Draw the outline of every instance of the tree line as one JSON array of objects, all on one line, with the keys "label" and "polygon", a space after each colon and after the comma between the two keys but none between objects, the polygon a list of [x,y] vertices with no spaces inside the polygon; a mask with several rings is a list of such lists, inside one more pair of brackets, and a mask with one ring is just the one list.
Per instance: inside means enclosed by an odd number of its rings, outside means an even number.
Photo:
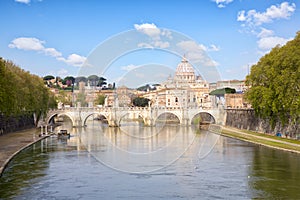
[{"label": "tree line", "polygon": [[21,116],[25,114],[35,114],[38,118],[41,114],[46,113],[48,109],[56,107],[56,102],[54,96],[44,84],[43,79],[24,70],[15,65],[13,62],[5,60],[0,57],[0,114],[9,117],[16,117]]},{"label": "tree line", "polygon": [[298,124],[300,120],[300,47],[300,32],[298,32],[295,38],[282,47],[277,46],[271,50],[271,52],[262,57],[259,62],[251,67],[251,73],[246,77],[246,82],[250,87],[246,94],[247,98],[258,115],[263,118],[270,120],[274,128],[275,122],[280,122],[284,125],[288,123]]},{"label": "tree line", "polygon": [[[60,89],[62,89],[61,86],[60,88],[59,81],[62,85],[66,85],[68,87],[64,88],[62,88],[66,90],[70,90],[74,89],[74,85],[76,85],[75,88],[78,89],[79,82],[85,82],[83,83],[88,84],[91,86],[95,86],[100,87],[103,89],[115,89],[115,83],[107,83],[107,79],[103,77],[100,77],[96,75],[91,75],[87,77],[83,76],[74,77],[72,76],[67,76],[64,78],[59,77],[55,77],[52,75],[48,75],[42,78],[44,79],[46,85],[49,87],[54,87]],[[50,81],[50,80],[54,80],[54,83]]]}]

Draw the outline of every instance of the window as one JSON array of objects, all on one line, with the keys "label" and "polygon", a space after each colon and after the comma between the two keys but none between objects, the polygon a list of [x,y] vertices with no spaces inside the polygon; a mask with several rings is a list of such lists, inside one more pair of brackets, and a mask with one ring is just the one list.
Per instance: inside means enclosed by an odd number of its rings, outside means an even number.
[{"label": "window", "polygon": [[176,96],[175,101],[176,102],[178,102],[178,98]]}]

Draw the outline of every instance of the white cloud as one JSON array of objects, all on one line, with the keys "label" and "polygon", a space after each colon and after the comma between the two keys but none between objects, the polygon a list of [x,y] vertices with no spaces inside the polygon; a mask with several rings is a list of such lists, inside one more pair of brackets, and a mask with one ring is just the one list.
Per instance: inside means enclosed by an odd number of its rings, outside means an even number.
[{"label": "white cloud", "polygon": [[250,32],[258,37],[258,41],[257,42],[260,54],[264,54],[268,52],[277,45],[284,45],[288,41],[292,39],[290,38],[288,39],[276,36],[273,30],[270,30],[262,27],[262,25],[267,23],[271,23],[275,20],[282,19],[288,19],[294,12],[296,8],[295,3],[283,2],[280,4],[272,5],[263,12],[259,12],[255,10],[251,10],[247,11],[243,10],[239,12],[237,17],[237,21],[243,22],[242,26],[245,30]]},{"label": "white cloud", "polygon": [[170,45],[171,44],[167,41],[165,40],[170,40],[172,39],[172,35],[170,31],[169,30],[159,29],[155,24],[151,23],[145,23],[143,24],[134,24],[134,27],[137,31],[142,33],[145,34],[151,38],[151,41],[148,43],[140,43],[139,42],[138,47],[143,48],[152,48],[156,47],[161,48],[168,48]]},{"label": "white cloud", "polygon": [[151,44],[145,43],[139,43],[138,46],[140,48],[152,48],[150,49],[154,48]]},{"label": "white cloud", "polygon": [[139,67],[140,66],[138,66],[131,64],[130,65],[124,66],[121,67],[121,69],[126,71],[130,71]]},{"label": "white cloud", "polygon": [[57,51],[56,49],[52,48],[45,48],[43,51],[46,53],[44,54],[54,57],[61,57],[62,55],[62,53]]},{"label": "white cloud", "polygon": [[213,51],[219,51],[220,49],[220,47],[217,47],[217,46],[213,44],[207,47],[206,46],[202,44],[198,44],[194,41],[184,41],[180,42],[176,45],[183,49],[187,50],[188,51],[200,52]]},{"label": "white cloud", "polygon": [[272,30],[264,29],[266,28],[261,28],[261,32],[256,35],[260,38],[268,37],[274,35],[274,32]]},{"label": "white cloud", "polygon": [[217,47],[217,46],[213,44],[208,47],[210,48],[207,48],[207,51],[220,51],[220,47]]},{"label": "white cloud", "polygon": [[216,3],[219,8],[223,8],[227,6],[226,5],[234,1],[232,0],[211,0]]},{"label": "white cloud", "polygon": [[79,54],[72,54],[67,57],[69,58],[57,57],[57,61],[58,60],[62,61],[70,65],[75,66],[80,66],[78,67],[82,66],[86,59],[86,57],[78,55]]},{"label": "white cloud", "polygon": [[151,23],[152,24],[148,23],[144,23],[144,24],[137,25],[139,24],[134,24],[134,28],[138,31],[143,33],[149,36],[154,39],[160,39],[160,35],[161,31],[160,30],[155,24]]},{"label": "white cloud", "polygon": [[205,66],[218,66],[218,63],[207,56],[206,52],[208,49],[208,48],[201,44],[198,44],[194,41],[182,41],[178,43],[177,42],[177,46],[182,49],[186,53],[186,57],[191,60],[195,62],[199,62],[203,64]]},{"label": "white cloud", "polygon": [[86,57],[75,54],[70,55],[66,58],[63,57],[61,52],[58,51],[54,48],[47,48],[44,46],[45,42],[40,40],[36,38],[26,37],[21,37],[13,40],[8,46],[10,48],[16,48],[21,50],[36,51],[41,52],[48,56],[55,57],[57,60],[62,61],[69,65],[76,66],[80,66],[85,62],[86,58]]},{"label": "white cloud", "polygon": [[[261,51],[262,49],[261,54],[262,54],[266,53],[274,47],[278,45],[282,46],[285,45],[287,41],[291,40],[293,38],[290,38],[288,39],[276,36],[274,36],[274,31],[268,29],[262,28],[261,27],[261,32],[257,34],[257,37],[260,39],[257,41],[258,47]],[[265,51],[267,52],[262,52]]]},{"label": "white cloud", "polygon": [[15,0],[15,2],[29,4],[30,2],[30,0]]},{"label": "white cloud", "polygon": [[43,44],[46,42],[40,40],[36,38],[32,38],[20,37],[15,39],[9,44],[9,48],[14,48],[26,50],[42,51],[44,48]]},{"label": "white cloud", "polygon": [[194,41],[182,41],[178,43],[177,46],[187,51],[200,51],[202,52],[206,50],[205,46],[200,44],[200,45],[198,44]]},{"label": "white cloud", "polygon": [[296,7],[295,3],[284,2],[279,5],[273,5],[266,9],[266,11],[261,13],[262,12],[258,12],[255,10],[249,10],[246,14],[246,11],[244,10],[238,12],[237,21],[245,22],[247,24],[251,26],[257,26],[261,25],[265,23],[270,23],[274,21],[272,20],[279,19],[287,19],[292,15],[296,8]]},{"label": "white cloud", "polygon": [[160,40],[156,41],[153,42],[153,43],[155,47],[164,48],[166,48],[170,46],[169,42],[164,42]]},{"label": "white cloud", "polygon": [[264,37],[259,40],[258,40],[257,44],[258,42],[258,47],[262,50],[269,50],[278,45],[282,45],[280,46],[287,44],[285,43],[292,39],[292,38],[287,39],[275,36],[270,36],[268,37]]},{"label": "white cloud", "polygon": [[246,21],[245,10],[240,11],[238,12],[237,21]]},{"label": "white cloud", "polygon": [[168,39],[172,39],[173,38],[172,35],[171,31],[167,30],[162,30],[161,35],[167,37]]}]

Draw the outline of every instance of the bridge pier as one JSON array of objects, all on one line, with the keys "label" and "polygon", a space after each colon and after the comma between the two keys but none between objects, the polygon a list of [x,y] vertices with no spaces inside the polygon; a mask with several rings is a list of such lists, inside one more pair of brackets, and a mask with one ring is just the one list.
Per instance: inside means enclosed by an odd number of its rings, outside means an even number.
[{"label": "bridge pier", "polygon": [[109,127],[119,127],[119,125],[116,120],[108,120],[108,123]]},{"label": "bridge pier", "polygon": [[150,118],[146,118],[144,121],[144,125],[147,126],[154,126],[155,125],[154,120]]},{"label": "bridge pier", "polygon": [[191,121],[187,118],[185,118],[181,121],[183,121],[182,124],[184,126],[190,126],[191,125],[189,121]]}]

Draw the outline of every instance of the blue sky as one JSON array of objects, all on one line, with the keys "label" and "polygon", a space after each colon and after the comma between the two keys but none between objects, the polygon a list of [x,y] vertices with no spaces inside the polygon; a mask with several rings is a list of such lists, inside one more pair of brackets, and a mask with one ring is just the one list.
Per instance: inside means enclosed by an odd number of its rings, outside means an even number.
[{"label": "blue sky", "polygon": [[[94,0],[1,0],[0,5],[1,10],[0,17],[1,26],[0,37],[0,56],[13,61],[22,68],[35,74],[42,76],[50,74],[63,77],[67,75],[78,76],[82,71],[86,71],[89,58],[100,46],[100,57],[107,54],[107,50],[113,54],[118,46],[110,47],[111,41],[130,30],[144,34],[143,42],[138,43],[140,49],[118,55],[107,66],[103,66],[91,73],[98,73],[107,77],[109,82],[117,81],[140,66],[147,67],[154,63],[153,71],[157,71],[159,65],[174,71],[181,59],[179,54],[186,54],[187,59],[192,59],[196,49],[205,61],[199,62],[191,62],[194,66],[199,64],[200,74],[202,69],[212,67],[217,70],[222,80],[243,79],[247,73],[249,65],[255,64],[265,53],[278,44],[284,45],[287,41],[293,39],[300,28],[300,14],[298,1],[270,0],[188,0],[184,1],[170,0],[159,1],[155,0],[100,1]],[[170,52],[168,48],[170,40],[164,40],[164,38],[174,39],[178,39],[175,46],[182,42],[183,51]],[[160,74],[172,74],[163,67]],[[106,44],[106,49],[100,45]]]}]

